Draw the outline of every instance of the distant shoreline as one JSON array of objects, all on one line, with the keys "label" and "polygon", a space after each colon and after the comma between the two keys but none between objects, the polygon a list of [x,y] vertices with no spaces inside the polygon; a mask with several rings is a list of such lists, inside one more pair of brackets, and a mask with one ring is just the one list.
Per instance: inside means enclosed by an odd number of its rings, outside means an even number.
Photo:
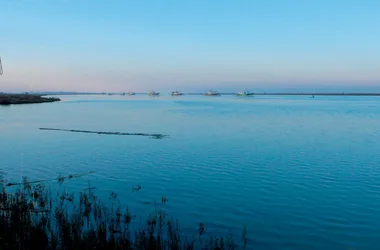
[{"label": "distant shoreline", "polygon": [[[380,96],[380,93],[253,93],[253,95],[257,95],[266,96],[264,95],[273,96]],[[107,94],[101,93],[55,93],[41,94],[44,95],[52,95],[50,96],[57,95],[108,95],[108,91]],[[204,93],[182,93],[185,95],[204,95]],[[220,92],[220,95],[236,95],[236,93],[224,93]],[[113,95],[120,95],[123,93],[113,92],[109,92]],[[136,91],[136,95],[149,95],[146,93],[137,93]],[[167,94],[170,95],[170,93]]]},{"label": "distant shoreline", "polygon": [[[15,98],[19,97],[20,98],[27,99],[27,103],[32,103],[34,102],[28,102],[33,99],[36,101],[35,103],[50,102],[60,101],[60,99],[51,97],[47,98],[42,96],[56,96],[79,95],[103,95],[107,96],[111,93],[111,96],[116,95],[122,95],[123,92],[111,92],[101,93],[93,92],[95,93],[87,92],[43,92],[19,93],[0,93],[0,102],[6,96]],[[361,92],[353,93],[345,93],[341,92],[341,93],[336,92],[324,93],[311,93],[307,92],[303,93],[282,92],[273,92],[265,93],[267,92],[262,92],[258,93],[253,93],[253,95],[262,96],[380,96],[380,93],[359,93]],[[229,96],[232,95],[236,95],[236,93],[227,92],[225,93],[220,92],[220,95],[225,95]],[[185,93],[184,91],[183,95],[204,95],[204,93]],[[148,93],[140,93],[136,92],[136,95],[148,95]],[[11,103],[14,104],[22,104],[20,103]],[[166,93],[169,95],[171,93]]]},{"label": "distant shoreline", "polygon": [[[282,96],[380,96],[380,93],[253,93],[253,95],[263,95]],[[203,93],[184,93],[187,95],[203,95]],[[219,93],[222,95],[236,95],[236,93]]]},{"label": "distant shoreline", "polygon": [[59,98],[51,97],[43,97],[43,95],[29,94],[12,94],[0,93],[0,105],[4,105],[25,104],[30,104],[43,103],[60,101],[60,99]]}]

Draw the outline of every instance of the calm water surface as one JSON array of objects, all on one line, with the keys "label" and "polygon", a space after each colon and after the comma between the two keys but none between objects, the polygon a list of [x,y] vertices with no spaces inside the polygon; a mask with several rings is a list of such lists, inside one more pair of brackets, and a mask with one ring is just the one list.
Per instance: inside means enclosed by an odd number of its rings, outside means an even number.
[{"label": "calm water surface", "polygon": [[[247,225],[250,249],[380,249],[380,97],[291,97],[267,96],[244,98],[230,96],[214,97],[192,96],[151,98],[138,96],[63,96],[61,103],[54,103],[0,107],[0,156],[1,168],[7,172],[7,178],[15,181],[26,175],[33,179],[52,178],[60,174],[80,173],[95,170],[95,174],[66,182],[67,190],[81,190],[90,184],[97,187],[96,194],[106,201],[110,192],[115,191],[123,202],[144,219],[153,210],[152,205],[141,204],[147,201],[160,201],[163,195],[170,201],[164,206],[169,215],[179,219],[181,229],[188,234],[196,233],[200,221],[207,226],[207,233],[225,236],[232,231],[238,244],[243,226]],[[169,138],[158,140],[145,137],[87,134],[53,131],[40,131],[38,127],[126,132],[160,133],[169,134]],[[131,192],[132,186],[141,185],[142,189],[137,192]]]}]

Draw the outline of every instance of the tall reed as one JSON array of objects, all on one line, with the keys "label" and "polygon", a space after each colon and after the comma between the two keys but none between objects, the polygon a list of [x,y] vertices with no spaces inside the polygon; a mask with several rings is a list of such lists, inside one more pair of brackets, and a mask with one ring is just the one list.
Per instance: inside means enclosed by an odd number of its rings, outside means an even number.
[{"label": "tall reed", "polygon": [[[164,211],[155,209],[147,218],[145,224],[140,228],[131,225],[134,218],[129,208],[121,206],[116,193],[110,193],[111,205],[102,203],[95,194],[93,187],[89,187],[77,194],[70,194],[64,191],[53,194],[50,189],[45,187],[45,182],[50,180],[29,181],[25,176],[21,183],[6,183],[0,171],[0,249],[63,249],[67,250],[78,249],[84,250],[89,249],[179,249],[233,249],[237,248],[230,235],[228,238],[212,237],[203,240],[204,225],[200,223],[199,232],[189,240],[184,239],[180,232],[178,221],[171,220]],[[62,176],[53,179],[64,185],[64,181],[79,177],[85,174]],[[162,205],[168,201],[167,197],[162,197]],[[138,191],[141,186],[131,188],[133,192]],[[246,229],[243,237],[246,244]]]}]

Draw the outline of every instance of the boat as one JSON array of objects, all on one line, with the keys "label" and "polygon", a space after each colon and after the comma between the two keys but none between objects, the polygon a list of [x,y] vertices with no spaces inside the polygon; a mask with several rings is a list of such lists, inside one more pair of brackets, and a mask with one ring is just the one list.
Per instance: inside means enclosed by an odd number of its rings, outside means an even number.
[{"label": "boat", "polygon": [[238,96],[252,96],[255,94],[253,93],[252,93],[247,90],[243,91],[245,92],[239,92],[235,95]]},{"label": "boat", "polygon": [[135,95],[135,92],[128,92],[128,95],[132,96],[130,95]]},{"label": "boat", "polygon": [[123,96],[125,96],[127,94],[123,92],[123,93],[120,94]]},{"label": "boat", "polygon": [[183,93],[179,91],[175,90],[177,91],[174,91],[170,94],[173,96],[179,96],[183,95]]},{"label": "boat", "polygon": [[207,96],[220,96],[220,93],[219,93],[215,91],[211,90],[209,91],[203,95]]},{"label": "boat", "polygon": [[149,92],[149,96],[158,96],[159,94],[159,93],[152,90],[153,91]]}]

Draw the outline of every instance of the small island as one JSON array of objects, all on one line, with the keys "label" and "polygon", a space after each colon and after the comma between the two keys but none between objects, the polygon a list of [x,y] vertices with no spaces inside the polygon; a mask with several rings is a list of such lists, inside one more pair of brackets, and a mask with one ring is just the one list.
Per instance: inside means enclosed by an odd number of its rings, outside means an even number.
[{"label": "small island", "polygon": [[38,103],[53,102],[60,101],[60,99],[59,98],[51,97],[43,97],[42,95],[28,94],[14,94],[0,93],[0,105],[22,104],[29,104]]}]

